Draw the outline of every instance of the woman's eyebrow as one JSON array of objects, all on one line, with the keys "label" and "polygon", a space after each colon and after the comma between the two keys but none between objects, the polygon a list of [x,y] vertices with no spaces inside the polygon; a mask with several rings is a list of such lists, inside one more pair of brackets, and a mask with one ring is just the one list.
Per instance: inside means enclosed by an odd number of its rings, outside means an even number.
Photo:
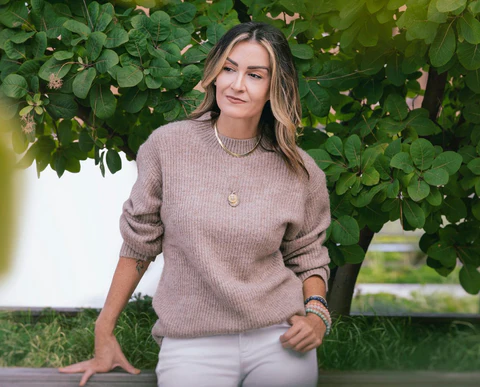
[{"label": "woman's eyebrow", "polygon": [[[270,70],[269,67],[265,66],[255,65],[257,66],[248,66],[247,69],[264,69],[268,71]],[[227,57],[227,61],[231,62],[234,65],[238,67],[238,63],[232,60],[231,58]]]}]

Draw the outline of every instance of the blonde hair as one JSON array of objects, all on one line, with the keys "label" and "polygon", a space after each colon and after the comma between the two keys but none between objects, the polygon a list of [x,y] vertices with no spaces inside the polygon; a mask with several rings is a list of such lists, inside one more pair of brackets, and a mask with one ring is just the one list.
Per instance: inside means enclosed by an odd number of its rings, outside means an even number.
[{"label": "blonde hair", "polygon": [[205,91],[205,97],[198,107],[191,113],[190,117],[195,119],[210,111],[214,112],[212,119],[216,119],[220,112],[216,99],[216,93],[214,81],[223,68],[226,60],[231,51],[236,44],[243,41],[255,41],[262,45],[268,52],[271,65],[270,100],[265,104],[260,121],[261,130],[270,140],[275,152],[279,153],[291,170],[298,174],[305,172],[308,177],[308,172],[296,146],[297,130],[301,125],[301,106],[298,85],[297,72],[295,68],[292,55],[287,40],[281,31],[274,27],[265,23],[253,22],[246,22],[238,25],[229,30],[217,43],[212,49],[206,58],[203,78],[201,84]]}]

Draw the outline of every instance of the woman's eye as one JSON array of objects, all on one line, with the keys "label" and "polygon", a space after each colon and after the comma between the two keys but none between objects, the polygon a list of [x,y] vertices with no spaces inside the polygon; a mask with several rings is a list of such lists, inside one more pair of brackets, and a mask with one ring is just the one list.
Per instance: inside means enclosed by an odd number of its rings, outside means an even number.
[{"label": "woman's eye", "polygon": [[230,67],[224,67],[223,70],[229,72],[234,70]]},{"label": "woman's eye", "polygon": [[257,74],[253,74],[253,73],[249,75],[252,77],[258,79],[262,79],[262,77]]}]

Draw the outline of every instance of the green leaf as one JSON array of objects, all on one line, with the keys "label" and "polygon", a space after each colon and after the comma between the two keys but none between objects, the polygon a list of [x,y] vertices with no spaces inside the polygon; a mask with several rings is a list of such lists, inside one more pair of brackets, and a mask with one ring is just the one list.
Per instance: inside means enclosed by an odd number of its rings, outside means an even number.
[{"label": "green leaf", "polygon": [[465,204],[462,199],[448,196],[450,197],[446,197],[443,203],[442,210],[448,221],[452,223],[455,223],[463,219],[467,216],[467,209]]},{"label": "green leaf", "polygon": [[467,165],[468,169],[469,169],[476,175],[480,175],[480,158],[477,157],[469,162]]},{"label": "green leaf", "polygon": [[202,62],[206,57],[208,52],[203,48],[199,46],[194,46],[190,48],[183,54],[184,56],[184,63],[193,63]]},{"label": "green leaf", "polygon": [[336,243],[340,243],[342,245],[353,245],[358,243],[360,234],[359,229],[358,223],[353,217],[344,215],[337,219],[333,220],[332,228],[332,232],[331,236]]},{"label": "green leaf", "polygon": [[449,175],[453,175],[455,173],[459,170],[463,160],[461,155],[456,152],[451,151],[447,151],[439,154],[435,159],[432,164],[432,168],[442,168],[447,171]]},{"label": "green leaf", "polygon": [[350,189],[355,182],[357,177],[356,173],[347,172],[343,173],[342,173],[340,177],[335,186],[335,191],[337,195],[342,195]]},{"label": "green leaf", "polygon": [[181,23],[188,23],[192,21],[196,15],[197,9],[194,4],[184,3],[179,3],[174,6],[170,13],[171,17]]},{"label": "green leaf", "polygon": [[181,76],[180,70],[173,68],[169,68],[162,76],[162,84],[165,88],[170,89],[175,89],[181,86],[183,81],[183,79]]},{"label": "green leaf", "polygon": [[410,154],[412,158],[413,162],[417,168],[423,171],[427,169],[432,165],[435,155],[435,150],[432,144],[426,139],[421,138],[414,141],[411,145],[410,150]]},{"label": "green leaf", "polygon": [[336,136],[330,136],[325,143],[325,147],[327,151],[331,154],[335,156],[343,156],[343,144],[340,138]]},{"label": "green leaf", "polygon": [[94,113],[97,117],[101,119],[105,119],[111,117],[115,113],[116,105],[116,99],[110,89],[109,85],[94,85],[90,92],[90,104]]},{"label": "green leaf", "polygon": [[3,83],[0,87],[4,94],[8,97],[17,99],[21,98],[27,94],[28,90],[28,84],[25,78],[19,75],[15,74],[11,74],[6,76]]},{"label": "green leaf", "polygon": [[435,22],[440,24],[445,23],[448,19],[448,15],[449,14],[438,11],[438,10],[436,6],[437,0],[432,0],[429,5],[428,7],[427,18],[429,21]]},{"label": "green leaf", "polygon": [[105,42],[105,47],[108,48],[113,48],[118,47],[124,44],[124,43],[128,42],[128,33],[121,27],[117,26],[107,32],[107,38]]},{"label": "green leaf", "polygon": [[411,156],[408,153],[404,152],[400,152],[393,156],[392,160],[391,158],[390,166],[399,169],[403,170],[407,174],[412,172],[415,170]]},{"label": "green leaf", "polygon": [[430,60],[433,66],[438,67],[445,65],[453,56],[455,52],[456,44],[456,39],[455,34],[453,30],[452,23],[440,25],[435,38],[430,47],[429,54]]},{"label": "green leaf", "polygon": [[67,64],[57,60],[53,57],[44,63],[41,67],[39,71],[38,76],[44,80],[48,81],[52,73],[58,78],[62,78],[68,73],[72,66],[72,64]]},{"label": "green leaf", "polygon": [[63,27],[64,27],[68,30],[77,34],[78,34],[85,39],[91,34],[91,30],[90,27],[80,22],[73,19],[70,19],[63,23]]},{"label": "green leaf", "polygon": [[480,274],[475,266],[466,264],[460,270],[459,277],[460,283],[467,293],[475,295],[478,294],[480,290]]},{"label": "green leaf", "polygon": [[72,58],[74,54],[73,52],[69,51],[65,51],[59,50],[61,51],[56,51],[53,53],[53,57],[57,60],[60,61]]},{"label": "green leaf", "polygon": [[400,184],[398,179],[394,179],[392,183],[387,186],[387,197],[393,199],[397,198],[399,193],[400,185]]},{"label": "green leaf", "polygon": [[146,35],[150,36],[153,43],[156,44],[167,39],[171,31],[171,27],[170,16],[166,13],[162,11],[155,11],[148,20],[149,21],[147,27],[149,33]]},{"label": "green leaf", "polygon": [[319,167],[323,170],[327,169],[330,165],[334,164],[330,156],[325,150],[321,149],[309,149],[307,152],[315,161]]},{"label": "green leaf", "polygon": [[108,3],[101,5],[100,9],[99,14],[94,24],[94,30],[97,31],[104,31],[113,19],[115,12],[113,5],[109,3]]},{"label": "green leaf", "polygon": [[62,145],[67,145],[72,142],[73,138],[72,127],[72,121],[68,120],[62,120],[58,126],[58,139]]},{"label": "green leaf", "polygon": [[424,227],[425,221],[425,214],[419,205],[408,199],[402,200],[403,206],[403,212],[407,221],[411,227],[420,229]]},{"label": "green leaf", "polygon": [[365,256],[365,253],[361,247],[357,244],[353,244],[347,246],[343,245],[339,246],[339,248],[342,253],[344,257],[346,262],[352,264],[356,264],[360,263],[364,260]]},{"label": "green leaf", "polygon": [[443,200],[442,194],[441,193],[439,189],[435,187],[430,187],[430,194],[426,197],[427,202],[433,206],[439,206],[442,204]]},{"label": "green leaf", "polygon": [[21,1],[11,1],[8,6],[4,7],[0,10],[0,23],[4,24],[8,28],[18,28],[22,26],[28,19],[28,9],[25,3]]},{"label": "green leaf", "polygon": [[73,82],[73,92],[75,96],[81,99],[86,98],[93,82],[96,76],[96,70],[92,67],[78,73],[77,74]]},{"label": "green leaf", "polygon": [[349,167],[360,166],[361,158],[361,141],[357,134],[349,136],[345,143],[344,149],[345,155],[349,163]]},{"label": "green leaf", "polygon": [[470,4],[468,6],[469,11],[474,15],[478,15],[476,14],[480,13],[480,1],[478,0],[477,0],[470,2]]},{"label": "green leaf", "polygon": [[143,74],[140,68],[132,65],[128,65],[118,69],[117,74],[117,81],[120,87],[131,87],[135,86],[141,82],[143,78]]},{"label": "green leaf", "polygon": [[90,61],[95,61],[100,54],[107,39],[107,35],[101,32],[97,31],[90,34],[87,41],[86,45],[87,55]]},{"label": "green leaf", "polygon": [[129,88],[125,95],[121,97],[121,102],[124,109],[128,112],[133,114],[137,113],[144,108],[146,102],[147,102],[149,94],[149,90],[141,91],[136,87],[132,87],[134,88]]},{"label": "green leaf", "polygon": [[216,44],[221,37],[226,33],[226,30],[224,26],[220,24],[217,24],[213,23],[207,27],[207,38],[210,43],[215,44]]},{"label": "green leaf", "polygon": [[93,149],[94,143],[94,142],[91,137],[86,130],[84,130],[80,132],[79,137],[79,147],[82,152],[89,152]]},{"label": "green leaf", "polygon": [[202,77],[202,71],[195,65],[187,65],[182,71],[183,78],[182,89],[185,90],[190,90],[194,88],[200,81]]},{"label": "green leaf", "polygon": [[20,44],[26,42],[29,38],[35,34],[35,32],[30,32],[20,31],[22,32],[18,32],[10,37],[10,39],[13,43],[18,44]]},{"label": "green leaf", "polygon": [[[172,43],[177,45],[181,50],[191,43],[191,35],[186,29],[182,28],[175,28],[167,39],[167,43]],[[210,28],[210,38],[208,32],[208,27],[207,30],[207,37],[212,44],[213,42],[209,39],[214,37],[219,38],[222,33],[222,28],[224,32],[226,32],[225,28],[215,27],[216,31],[217,32],[213,32]]]},{"label": "green leaf", "polygon": [[425,171],[424,175],[424,179],[427,184],[434,186],[438,186],[447,184],[449,180],[449,176],[447,171],[445,169],[441,168],[433,168],[426,171]]},{"label": "green leaf", "polygon": [[41,31],[35,34],[35,36],[34,40],[32,44],[32,53],[34,58],[41,58],[44,54],[45,51],[47,47],[47,37],[45,32]]},{"label": "green leaf", "polygon": [[436,242],[429,247],[427,251],[427,255],[441,262],[445,266],[450,266],[453,262],[454,266],[457,256],[455,248],[448,243],[444,241],[440,240],[440,241]]},{"label": "green leaf", "polygon": [[106,157],[106,161],[108,168],[112,174],[114,174],[122,168],[122,162],[118,152],[110,148],[107,152]]},{"label": "green leaf", "polygon": [[134,57],[140,58],[146,55],[147,51],[147,39],[146,35],[139,30],[131,29],[128,34],[128,41],[124,45],[125,48],[130,55]]},{"label": "green leaf", "polygon": [[409,112],[408,106],[407,106],[405,98],[397,94],[392,93],[386,98],[384,106],[385,110],[390,113],[390,117],[397,121],[400,121],[406,118]]},{"label": "green leaf", "polygon": [[308,60],[313,58],[314,56],[314,52],[312,48],[309,45],[305,44],[290,44],[290,48],[293,56],[300,59]]},{"label": "green leaf", "polygon": [[319,117],[323,117],[327,116],[330,110],[330,97],[327,91],[315,82],[308,82],[309,92],[306,98],[306,104],[308,108],[315,116]]},{"label": "green leaf", "polygon": [[467,0],[437,0],[437,4],[436,5],[439,12],[450,12],[462,7],[466,4]]},{"label": "green leaf", "polygon": [[175,64],[180,61],[182,56],[180,48],[176,44],[163,42],[163,43],[155,47],[148,45],[148,51],[152,56],[161,58],[167,60],[171,64]]},{"label": "green leaf", "polygon": [[378,184],[380,177],[379,173],[374,167],[370,167],[363,171],[362,175],[361,176],[361,183],[364,185],[369,186],[373,186],[377,184]]},{"label": "green leaf", "polygon": [[468,71],[465,78],[465,82],[468,87],[476,94],[480,94],[480,69],[479,69],[472,71]]},{"label": "green leaf", "polygon": [[416,202],[420,201],[426,198],[430,193],[430,186],[424,181],[417,176],[414,176],[410,181],[410,182],[407,188],[407,191],[411,199]]},{"label": "green leaf", "polygon": [[45,106],[47,111],[53,119],[57,120],[62,118],[68,120],[73,119],[77,113],[78,106],[74,99],[74,96],[70,94],[56,93],[49,93],[48,103],[49,104]]},{"label": "green leaf", "polygon": [[95,66],[98,72],[102,74],[107,72],[111,68],[119,63],[119,58],[116,52],[112,50],[106,49],[107,50],[103,50],[101,54],[96,61]]},{"label": "green leaf", "polygon": [[480,44],[480,22],[475,18],[468,12],[464,12],[459,19],[459,23],[462,35],[468,43],[475,44]]},{"label": "green leaf", "polygon": [[458,44],[457,55],[460,62],[467,70],[476,70],[480,68],[480,49],[478,44],[473,45],[465,41]]}]

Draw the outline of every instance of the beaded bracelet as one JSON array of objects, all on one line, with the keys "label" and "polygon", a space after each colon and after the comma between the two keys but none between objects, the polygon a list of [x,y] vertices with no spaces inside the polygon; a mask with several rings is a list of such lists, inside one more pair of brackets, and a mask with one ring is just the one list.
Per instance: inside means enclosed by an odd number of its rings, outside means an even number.
[{"label": "beaded bracelet", "polygon": [[331,329],[331,325],[329,321],[328,321],[326,317],[322,312],[309,308],[305,309],[306,313],[311,313],[315,314],[322,319],[322,320],[326,326],[326,329],[325,336],[328,336],[330,333]]},{"label": "beaded bracelet", "polygon": [[309,302],[313,300],[314,300],[321,302],[328,310],[328,306],[327,302],[324,297],[323,297],[319,295],[315,295],[308,297],[304,302],[305,305]]},{"label": "beaded bracelet", "polygon": [[326,317],[330,324],[332,324],[332,320],[330,314],[326,308],[322,305],[310,304],[308,306],[307,304],[307,309],[315,309],[323,313],[325,317]]}]

